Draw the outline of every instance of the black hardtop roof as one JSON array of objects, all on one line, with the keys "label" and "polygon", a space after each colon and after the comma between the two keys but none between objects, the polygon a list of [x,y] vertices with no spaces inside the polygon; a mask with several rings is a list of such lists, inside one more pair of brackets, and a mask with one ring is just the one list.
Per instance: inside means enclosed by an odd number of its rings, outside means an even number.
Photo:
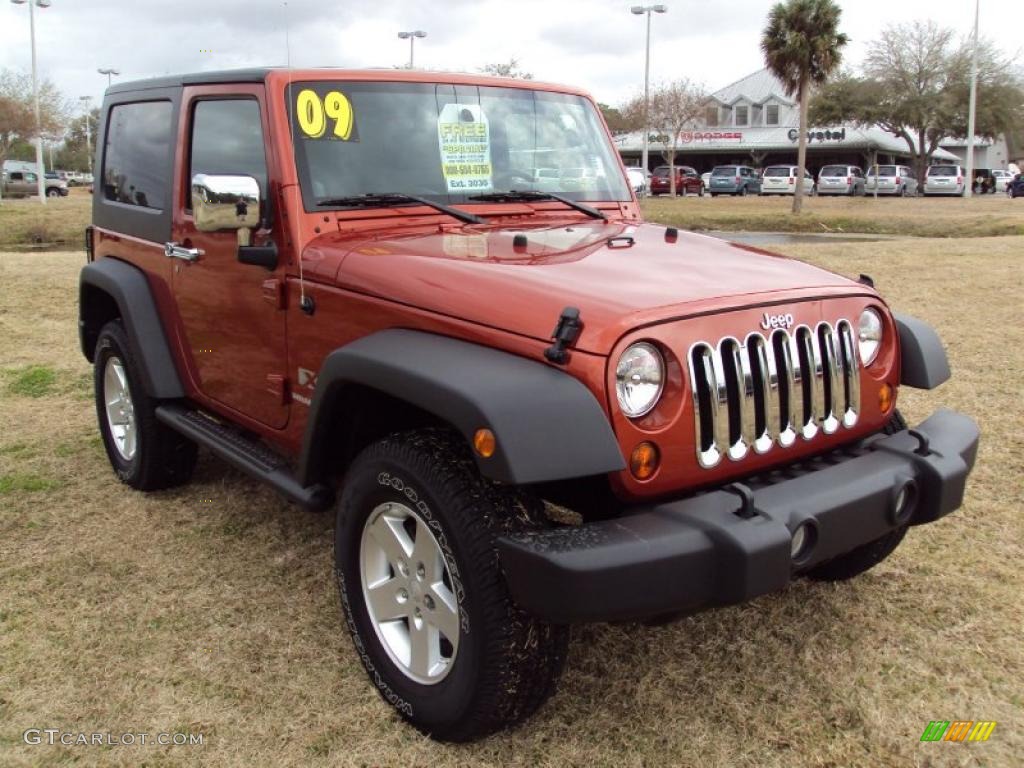
[{"label": "black hardtop roof", "polygon": [[173,75],[117,83],[107,89],[107,93],[122,93],[159,88],[180,87],[187,85],[230,83],[254,83],[263,82],[268,74],[273,68],[268,67],[256,68],[212,71]]}]

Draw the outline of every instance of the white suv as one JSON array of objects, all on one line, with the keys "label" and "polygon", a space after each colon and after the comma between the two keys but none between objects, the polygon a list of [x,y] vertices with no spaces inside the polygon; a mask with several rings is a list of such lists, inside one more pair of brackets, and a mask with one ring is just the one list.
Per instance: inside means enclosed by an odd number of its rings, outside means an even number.
[{"label": "white suv", "polygon": [[871,194],[876,192],[877,185],[877,195],[887,195],[904,196],[908,194],[915,195],[918,190],[918,183],[910,167],[899,165],[880,165],[869,170],[866,180],[866,193]]},{"label": "white suv", "polygon": [[[761,195],[776,194],[791,195],[795,193],[796,181],[799,171],[798,166],[773,165],[765,168],[763,173]],[[805,168],[803,188],[804,194],[809,195],[813,194],[816,188],[813,176]]]},{"label": "white suv", "polygon": [[825,165],[819,173],[817,190],[819,195],[863,195],[865,190],[865,180],[863,172],[859,167],[843,165]]},{"label": "white suv", "polygon": [[925,196],[936,195],[949,195],[962,196],[966,188],[963,168],[958,165],[933,165],[927,169],[923,191]]}]

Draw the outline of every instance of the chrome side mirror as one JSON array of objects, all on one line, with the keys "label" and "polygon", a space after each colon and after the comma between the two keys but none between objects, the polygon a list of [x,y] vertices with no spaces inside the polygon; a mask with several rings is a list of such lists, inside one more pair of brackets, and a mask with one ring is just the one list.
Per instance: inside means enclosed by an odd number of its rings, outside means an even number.
[{"label": "chrome side mirror", "polygon": [[260,190],[257,180],[251,176],[196,174],[191,180],[191,198],[194,221],[198,230],[208,232],[224,230],[252,230],[260,225]]}]

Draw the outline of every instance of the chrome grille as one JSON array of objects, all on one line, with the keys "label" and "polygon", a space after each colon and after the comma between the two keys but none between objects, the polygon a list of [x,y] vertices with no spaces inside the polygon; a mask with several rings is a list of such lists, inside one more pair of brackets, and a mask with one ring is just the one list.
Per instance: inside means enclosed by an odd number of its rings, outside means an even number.
[{"label": "chrome grille", "polygon": [[800,438],[810,440],[823,431],[827,435],[856,424],[860,407],[859,367],[852,326],[847,320],[839,320],[834,327],[825,321],[812,328],[801,324],[791,332],[780,329],[766,335],[751,332],[742,343],[732,336],[721,339],[716,346],[701,341],[693,346],[688,357],[693,398],[698,462],[707,469],[718,465],[724,455],[737,462],[752,452],[763,455],[774,447],[789,448]]}]

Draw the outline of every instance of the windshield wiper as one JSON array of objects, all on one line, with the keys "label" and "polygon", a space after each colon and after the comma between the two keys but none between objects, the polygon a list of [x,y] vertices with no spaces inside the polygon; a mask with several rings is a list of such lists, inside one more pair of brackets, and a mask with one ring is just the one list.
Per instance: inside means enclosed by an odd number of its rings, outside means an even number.
[{"label": "windshield wiper", "polygon": [[520,202],[554,200],[564,204],[595,219],[607,220],[607,216],[595,208],[554,193],[528,190],[512,190],[505,192],[494,192],[468,196],[468,199],[489,202]]},{"label": "windshield wiper", "polygon": [[321,207],[331,206],[344,207],[387,207],[415,203],[429,207],[467,223],[478,224],[485,223],[484,219],[474,215],[428,199],[402,193],[369,193],[355,196],[328,198],[318,201],[317,205]]}]

